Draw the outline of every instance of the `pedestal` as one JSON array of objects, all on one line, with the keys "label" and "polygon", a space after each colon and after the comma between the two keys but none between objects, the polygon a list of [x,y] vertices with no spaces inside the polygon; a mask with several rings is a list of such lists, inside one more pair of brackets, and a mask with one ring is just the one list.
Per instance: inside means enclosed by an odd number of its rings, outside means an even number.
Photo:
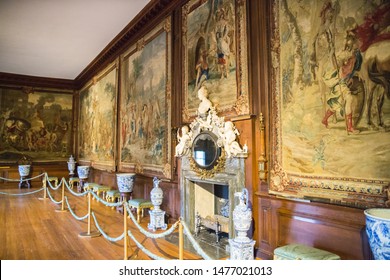
[{"label": "pedestal", "polygon": [[82,178],[79,178],[79,184],[77,186],[77,192],[81,193],[84,189],[84,184],[86,183],[86,179]]},{"label": "pedestal", "polygon": [[167,224],[165,224],[165,213],[166,212],[159,209],[157,210],[151,210],[149,211],[150,217],[150,222],[148,225],[148,229],[155,231],[160,228],[164,230],[168,229],[167,228]]},{"label": "pedestal", "polygon": [[[132,199],[132,192],[120,192],[120,202],[126,201],[130,201],[128,200]],[[123,214],[125,211],[125,209],[123,209],[123,205],[120,205],[119,207],[118,205],[116,211]]]},{"label": "pedestal", "polygon": [[254,260],[254,246],[256,241],[254,240],[250,240],[242,242],[235,239],[229,239],[230,251],[230,260]]},{"label": "pedestal", "polygon": [[25,180],[29,177],[25,176],[21,176],[21,178],[19,184],[19,189],[24,187],[28,187],[26,188],[30,189],[30,185],[29,180]]}]

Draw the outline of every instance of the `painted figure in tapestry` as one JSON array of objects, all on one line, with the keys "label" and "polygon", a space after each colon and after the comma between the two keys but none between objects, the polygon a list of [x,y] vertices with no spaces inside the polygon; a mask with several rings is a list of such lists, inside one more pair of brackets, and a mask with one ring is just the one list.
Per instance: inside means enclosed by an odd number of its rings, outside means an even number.
[{"label": "painted figure in tapestry", "polygon": [[27,155],[34,160],[53,160],[67,158],[71,148],[72,105],[73,99],[71,94],[50,93],[42,92],[31,92],[27,93],[20,90],[4,89],[0,89],[0,108],[0,160],[10,161],[14,161],[20,158],[21,154]]},{"label": "painted figure in tapestry", "polygon": [[210,97],[217,106],[221,107],[235,102],[237,98],[236,88],[237,88],[235,56],[236,52],[235,35],[235,0],[209,0],[196,9],[188,14],[187,31],[188,53],[188,109],[193,110],[197,109],[197,93],[200,87],[204,85],[212,91],[212,96]]},{"label": "painted figure in tapestry", "polygon": [[162,32],[140,50],[134,53],[124,60],[124,73],[125,77],[124,90],[121,99],[121,124],[122,128],[121,137],[121,163],[141,163],[147,165],[161,165],[166,164],[164,156],[167,137],[168,113],[166,107],[167,100],[166,95],[167,74],[165,68],[160,65],[165,65],[167,56],[166,33]]},{"label": "painted figure in tapestry", "polygon": [[[80,159],[96,162],[109,162],[112,166],[114,163],[114,152],[115,130],[112,129],[116,126],[116,69],[113,69],[89,87],[80,92],[80,110],[79,133],[79,155]],[[96,127],[100,128],[97,131]]]},{"label": "painted figure in tapestry", "polygon": [[[383,165],[390,165],[390,100],[390,67],[388,51],[390,47],[390,1],[341,0],[305,1],[279,0],[279,6],[280,74],[281,126],[283,147],[282,156],[283,168],[292,173],[318,176],[345,177],[360,178],[363,173],[365,178],[373,178],[390,179],[390,169],[383,169]],[[368,163],[363,166],[356,164],[362,157]],[[378,156],[383,160],[379,163]]]}]

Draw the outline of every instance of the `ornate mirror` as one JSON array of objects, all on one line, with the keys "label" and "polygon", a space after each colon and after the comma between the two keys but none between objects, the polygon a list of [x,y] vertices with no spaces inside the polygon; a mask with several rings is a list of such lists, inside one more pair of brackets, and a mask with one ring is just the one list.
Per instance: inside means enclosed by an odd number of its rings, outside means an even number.
[{"label": "ornate mirror", "polygon": [[212,169],[218,160],[221,155],[221,148],[217,144],[217,136],[213,133],[209,131],[203,131],[197,135],[194,139],[192,147],[192,155],[193,159],[198,166],[199,167],[205,169]]}]

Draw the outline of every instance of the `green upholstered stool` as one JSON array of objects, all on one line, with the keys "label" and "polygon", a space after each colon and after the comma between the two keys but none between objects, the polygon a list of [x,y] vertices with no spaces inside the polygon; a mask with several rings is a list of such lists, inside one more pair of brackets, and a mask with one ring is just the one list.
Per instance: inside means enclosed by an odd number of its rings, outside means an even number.
[{"label": "green upholstered stool", "polygon": [[340,260],[339,256],[333,253],[323,250],[315,248],[301,244],[291,244],[284,246],[274,249],[274,260]]},{"label": "green upholstered stool", "polygon": [[153,209],[153,205],[151,201],[143,199],[130,199],[128,202],[129,207],[130,209],[135,208],[137,211],[137,222],[140,223],[140,219],[141,215],[143,218],[144,214],[144,208]]},{"label": "green upholstered stool", "polygon": [[93,189],[95,186],[99,186],[99,184],[95,183],[86,182],[83,186],[84,191],[93,190]]},{"label": "green upholstered stool", "polygon": [[80,183],[80,179],[77,177],[73,177],[69,179],[69,185],[72,190],[75,185],[78,189],[78,187]]},{"label": "green upholstered stool", "polygon": [[[106,192],[106,201],[111,203],[115,203],[120,197],[120,192],[117,190],[110,190]],[[114,207],[111,208],[114,209]]]},{"label": "green upholstered stool", "polygon": [[95,192],[99,197],[102,192],[102,198],[105,199],[105,194],[106,192],[111,190],[112,189],[108,186],[100,185],[94,185],[92,188],[93,192]]}]

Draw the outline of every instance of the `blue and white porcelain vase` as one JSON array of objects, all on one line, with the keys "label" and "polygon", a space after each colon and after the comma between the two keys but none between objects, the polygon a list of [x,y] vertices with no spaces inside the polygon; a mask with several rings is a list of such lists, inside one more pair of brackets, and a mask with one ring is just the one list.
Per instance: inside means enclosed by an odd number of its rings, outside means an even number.
[{"label": "blue and white porcelain vase", "polygon": [[68,162],[67,163],[69,172],[69,176],[72,177],[74,175],[74,171],[76,166],[76,161],[74,159],[73,155],[71,155]]},{"label": "blue and white porcelain vase", "polygon": [[77,167],[78,177],[81,179],[88,179],[90,167],[88,166],[79,166]]},{"label": "blue and white porcelain vase", "polygon": [[30,171],[31,165],[18,165],[18,169],[20,177],[27,177],[30,173]]},{"label": "blue and white porcelain vase", "polygon": [[137,174],[133,173],[119,173],[115,175],[117,176],[117,182],[118,188],[121,193],[130,193],[133,191],[135,175]]},{"label": "blue and white porcelain vase", "polygon": [[390,260],[390,209],[384,208],[374,208],[370,209],[366,209],[364,212],[366,219],[366,230],[372,252],[376,260]]},{"label": "blue and white porcelain vase", "polygon": [[163,200],[163,192],[161,188],[159,187],[159,183],[162,181],[156,177],[154,177],[153,182],[153,189],[152,189],[150,194],[151,196],[151,201],[153,205],[155,210],[157,211],[159,210]]}]

